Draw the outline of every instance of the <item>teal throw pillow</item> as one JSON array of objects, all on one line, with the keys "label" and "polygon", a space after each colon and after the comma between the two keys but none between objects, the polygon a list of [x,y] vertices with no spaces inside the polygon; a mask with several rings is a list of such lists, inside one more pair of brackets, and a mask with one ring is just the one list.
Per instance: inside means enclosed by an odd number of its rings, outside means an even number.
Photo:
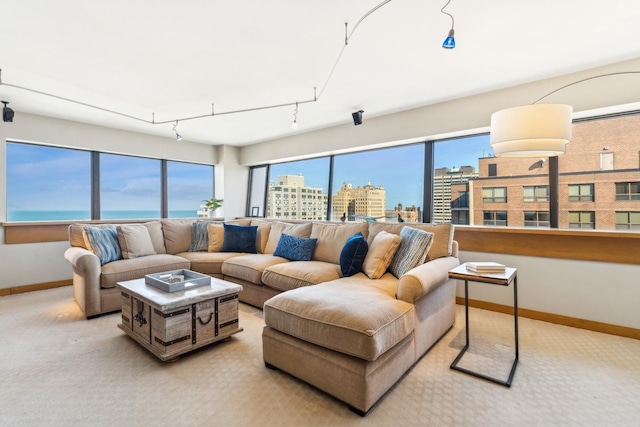
[{"label": "teal throw pillow", "polygon": [[399,234],[402,239],[400,244],[387,270],[398,278],[413,268],[424,262],[433,241],[433,233],[405,226]]},{"label": "teal throw pillow", "polygon": [[340,254],[340,266],[343,277],[349,277],[357,273],[362,271],[362,267],[368,250],[368,244],[361,232],[359,232],[348,238]]},{"label": "teal throw pillow", "polygon": [[317,238],[302,238],[293,236],[283,233],[280,238],[275,251],[274,252],[274,256],[282,257],[292,261],[310,261],[317,242]]},{"label": "teal throw pillow", "polygon": [[89,241],[89,245],[94,253],[99,259],[101,265],[103,265],[116,260],[122,259],[122,255],[118,240],[117,230],[115,227],[103,228],[85,226],[84,230]]},{"label": "teal throw pillow", "polygon": [[256,246],[257,230],[258,226],[242,226],[230,224],[224,224],[224,239],[221,252],[232,252],[253,253],[257,253]]},{"label": "teal throw pillow", "polygon": [[209,241],[208,232],[208,221],[195,221],[192,225],[192,243],[189,252],[208,251],[208,245]]}]

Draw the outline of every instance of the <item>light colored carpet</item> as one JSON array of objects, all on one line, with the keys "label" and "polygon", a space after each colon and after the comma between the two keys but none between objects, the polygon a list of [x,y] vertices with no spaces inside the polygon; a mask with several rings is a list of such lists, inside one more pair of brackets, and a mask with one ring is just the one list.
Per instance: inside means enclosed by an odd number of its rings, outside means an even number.
[{"label": "light colored carpet", "polygon": [[[244,330],[226,342],[215,344],[170,363],[161,362],[118,329],[119,313],[86,321],[73,300],[71,287],[0,297],[0,379],[0,425],[5,426],[355,426],[632,426],[640,424],[640,341],[520,318],[520,362],[510,389],[449,369],[450,364],[464,344],[464,310],[459,305],[455,327],[363,418],[349,411],[345,404],[281,372],[264,368],[261,349],[262,311],[241,304],[240,323]],[[471,348],[462,360],[461,365],[506,378],[513,353],[513,317],[471,308]]]}]

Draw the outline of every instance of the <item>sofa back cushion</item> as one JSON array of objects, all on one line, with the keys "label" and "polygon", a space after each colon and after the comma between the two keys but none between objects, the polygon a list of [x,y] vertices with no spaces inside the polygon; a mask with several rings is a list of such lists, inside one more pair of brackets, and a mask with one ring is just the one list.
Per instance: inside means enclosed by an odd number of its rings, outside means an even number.
[{"label": "sofa back cushion", "polygon": [[340,265],[340,254],[345,244],[350,237],[359,232],[366,238],[368,234],[368,223],[350,224],[313,223],[310,237],[319,239],[313,254],[313,260],[327,262]]},{"label": "sofa back cushion", "polygon": [[[153,245],[154,251],[157,254],[166,254],[167,252],[164,241],[164,236],[161,221],[152,221],[135,225],[144,225],[147,229]],[[85,226],[90,226],[98,228],[103,228],[112,227],[112,224],[88,224],[76,223],[69,226],[69,235],[70,245],[76,247],[81,247],[90,250],[85,243],[83,230]],[[131,224],[122,224],[126,226]]]},{"label": "sofa back cushion", "polygon": [[195,219],[162,219],[162,226],[164,234],[167,253],[172,254],[176,254],[182,252],[188,252],[192,243],[192,225]]},{"label": "sofa back cushion", "polygon": [[143,225],[119,225],[116,227],[118,240],[123,258],[128,259],[151,255],[155,254],[155,252],[151,238],[148,229]]},{"label": "sofa back cushion", "polygon": [[263,253],[273,254],[283,233],[296,237],[301,237],[306,238],[310,237],[312,227],[312,223],[304,223],[298,224],[279,222],[272,222],[269,237]]},{"label": "sofa back cushion", "polygon": [[451,255],[453,251],[453,245],[454,225],[450,224],[406,223],[376,223],[369,223],[369,235],[368,240],[369,246],[378,233],[383,230],[387,232],[399,235],[402,229],[406,226],[422,230],[433,233],[433,241],[428,253],[425,262],[430,260]]},{"label": "sofa back cushion", "polygon": [[256,247],[257,253],[265,253],[265,250],[268,240],[272,223],[273,222],[257,219],[251,219],[250,226],[258,226],[257,230]]}]

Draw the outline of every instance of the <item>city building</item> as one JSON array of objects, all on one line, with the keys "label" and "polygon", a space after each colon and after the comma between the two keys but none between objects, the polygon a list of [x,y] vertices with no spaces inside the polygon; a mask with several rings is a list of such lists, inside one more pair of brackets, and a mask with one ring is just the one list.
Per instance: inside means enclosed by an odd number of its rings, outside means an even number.
[{"label": "city building", "polygon": [[[570,228],[612,230],[640,230],[640,115],[631,115],[603,120],[592,120],[574,123],[572,141],[566,148],[566,154],[557,157],[558,171],[558,228]],[[479,158],[479,175],[469,186],[472,215],[471,224],[499,226],[530,227],[550,227],[552,196],[550,190],[550,161],[546,158],[492,158]]]},{"label": "city building", "polygon": [[467,191],[467,183],[478,176],[473,166],[462,166],[458,168],[450,168],[442,167],[434,170],[433,191],[433,201],[432,222],[438,223],[469,224],[468,218],[469,206],[465,203]]},{"label": "city building", "polygon": [[386,190],[382,185],[374,186],[369,181],[366,185],[353,188],[352,183],[343,183],[341,187],[332,198],[332,205],[333,211],[332,220],[338,221],[344,216],[347,220],[364,221],[369,220],[386,221]]},{"label": "city building", "polygon": [[392,222],[394,217],[399,222],[421,222],[421,208],[414,205],[405,207],[400,203],[390,211],[386,211],[386,217]]},{"label": "city building", "polygon": [[300,175],[286,175],[278,176],[278,183],[269,182],[269,189],[267,197],[267,216],[275,218],[290,219],[322,220],[326,219],[327,194],[325,194],[321,188],[307,187],[304,184],[304,177],[301,173]]}]

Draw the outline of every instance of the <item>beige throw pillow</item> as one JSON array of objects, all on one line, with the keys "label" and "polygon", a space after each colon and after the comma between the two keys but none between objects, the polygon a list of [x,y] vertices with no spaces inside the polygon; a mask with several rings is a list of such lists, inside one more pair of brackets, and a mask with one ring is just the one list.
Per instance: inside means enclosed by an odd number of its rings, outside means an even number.
[{"label": "beige throw pillow", "polygon": [[309,238],[312,230],[312,223],[299,223],[299,224],[279,222],[274,222],[271,226],[269,237],[264,250],[264,254],[273,254],[283,233],[291,236],[305,238]]},{"label": "beige throw pillow", "polygon": [[363,263],[363,272],[371,279],[378,279],[386,272],[402,240],[401,236],[384,231],[380,231],[373,240]]},{"label": "beige throw pillow", "polygon": [[118,241],[121,249],[123,258],[128,259],[156,254],[148,229],[145,225],[123,225],[121,226],[117,226]]},{"label": "beige throw pillow", "polygon": [[208,252],[221,252],[223,246],[224,240],[224,223],[207,223],[208,237],[209,238],[208,245]]}]

